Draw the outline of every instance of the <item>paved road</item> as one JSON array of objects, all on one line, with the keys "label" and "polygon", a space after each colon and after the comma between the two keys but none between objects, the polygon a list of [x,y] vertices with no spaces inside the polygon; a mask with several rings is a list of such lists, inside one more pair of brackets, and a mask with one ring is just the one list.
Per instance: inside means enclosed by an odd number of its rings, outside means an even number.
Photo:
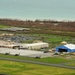
[{"label": "paved road", "polygon": [[23,60],[17,59],[5,58],[1,58],[0,56],[0,60],[7,60],[11,61],[22,62],[29,63],[42,65],[49,66],[61,67],[64,68],[75,69],[75,67],[70,66],[66,66],[62,64],[53,64],[41,62],[32,61],[28,60]]}]

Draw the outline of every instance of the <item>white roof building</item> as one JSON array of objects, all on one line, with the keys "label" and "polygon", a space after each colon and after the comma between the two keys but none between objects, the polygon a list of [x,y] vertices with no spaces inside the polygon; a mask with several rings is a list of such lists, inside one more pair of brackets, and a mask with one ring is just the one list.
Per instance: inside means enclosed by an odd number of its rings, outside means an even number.
[{"label": "white roof building", "polygon": [[49,44],[48,43],[40,42],[38,43],[26,44],[19,44],[21,48],[34,49],[39,49],[47,47],[49,47]]},{"label": "white roof building", "polygon": [[75,49],[75,45],[73,44],[68,44],[64,45],[64,46],[70,49]]},{"label": "white roof building", "polygon": [[20,47],[17,43],[9,41],[4,41],[0,40],[0,47],[9,48],[19,48]]}]

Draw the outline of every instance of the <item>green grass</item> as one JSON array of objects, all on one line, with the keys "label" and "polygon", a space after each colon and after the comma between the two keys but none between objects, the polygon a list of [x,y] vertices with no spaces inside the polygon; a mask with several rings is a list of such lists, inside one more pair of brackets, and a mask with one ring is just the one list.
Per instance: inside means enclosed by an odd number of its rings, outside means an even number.
[{"label": "green grass", "polygon": [[70,66],[74,66],[75,68],[75,62],[71,62],[73,63],[68,63],[64,65]]},{"label": "green grass", "polygon": [[28,57],[22,56],[18,56],[6,55],[0,54],[0,57],[9,58],[19,59],[24,60],[29,60],[42,62],[51,63],[58,64],[62,63],[71,62],[73,61],[74,62],[73,60],[69,60],[64,58],[54,57],[50,57],[38,59]]},{"label": "green grass", "polygon": [[52,42],[61,42],[62,40],[62,38],[60,37],[57,37],[53,38],[49,38],[48,40]]},{"label": "green grass", "polygon": [[9,75],[75,75],[75,70],[71,69],[61,68],[57,67],[47,66],[39,65],[26,63],[20,62],[14,62],[10,61],[0,60],[0,73],[1,73]]},{"label": "green grass", "polygon": [[11,26],[4,25],[0,25],[0,28],[9,28]]},{"label": "green grass", "polygon": [[33,40],[24,40],[26,41],[21,41],[21,43],[33,43]]}]

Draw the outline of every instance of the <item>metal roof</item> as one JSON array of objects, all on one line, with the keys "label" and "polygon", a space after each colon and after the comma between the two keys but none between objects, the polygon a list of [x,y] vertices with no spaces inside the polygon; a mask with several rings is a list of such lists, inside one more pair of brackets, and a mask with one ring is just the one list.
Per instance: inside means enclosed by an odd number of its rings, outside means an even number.
[{"label": "metal roof", "polygon": [[73,44],[68,44],[64,45],[64,46],[70,49],[75,49],[75,45]]},{"label": "metal roof", "polygon": [[48,45],[48,43],[40,42],[41,43],[37,43],[27,44],[18,44],[22,46],[28,46],[26,47],[31,46],[35,46],[44,45]]}]

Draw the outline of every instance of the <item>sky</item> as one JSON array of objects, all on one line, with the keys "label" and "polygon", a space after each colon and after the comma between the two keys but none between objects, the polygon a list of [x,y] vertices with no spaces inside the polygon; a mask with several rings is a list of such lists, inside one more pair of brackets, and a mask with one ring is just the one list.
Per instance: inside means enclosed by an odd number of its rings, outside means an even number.
[{"label": "sky", "polygon": [[0,0],[0,18],[4,18],[19,19],[33,19],[31,20],[36,19],[48,19],[63,20],[75,20],[75,0]]}]

